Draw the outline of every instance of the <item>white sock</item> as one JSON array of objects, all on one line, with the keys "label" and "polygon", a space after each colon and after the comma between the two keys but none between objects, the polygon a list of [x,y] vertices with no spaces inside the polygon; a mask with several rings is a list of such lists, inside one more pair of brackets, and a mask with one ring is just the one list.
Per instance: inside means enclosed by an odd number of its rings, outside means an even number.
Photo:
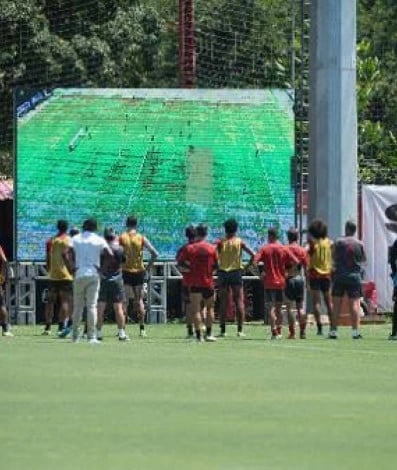
[{"label": "white sock", "polygon": [[357,329],[352,328],[352,336],[357,336],[359,334],[359,330]]}]

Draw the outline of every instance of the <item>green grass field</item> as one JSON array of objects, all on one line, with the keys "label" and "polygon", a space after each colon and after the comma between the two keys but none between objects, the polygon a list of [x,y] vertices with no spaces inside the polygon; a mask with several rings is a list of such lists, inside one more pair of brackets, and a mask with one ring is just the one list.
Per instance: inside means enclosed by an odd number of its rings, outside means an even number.
[{"label": "green grass field", "polygon": [[268,329],[261,325],[246,326],[247,338],[236,338],[234,325],[228,328],[229,336],[213,344],[190,343],[183,339],[184,325],[153,325],[148,328],[149,338],[136,338],[137,326],[130,326],[131,343],[118,343],[113,326],[106,326],[104,343],[97,346],[40,336],[43,327],[14,327],[15,339],[0,338],[1,375],[0,398],[0,468],[5,470],[66,469],[299,469],[393,469],[395,464],[397,429],[395,415],[397,403],[397,343],[386,341],[388,325],[364,327],[365,340],[356,342],[351,339],[349,329],[344,329],[338,342],[315,337],[314,328],[308,330],[308,340],[270,342]]}]

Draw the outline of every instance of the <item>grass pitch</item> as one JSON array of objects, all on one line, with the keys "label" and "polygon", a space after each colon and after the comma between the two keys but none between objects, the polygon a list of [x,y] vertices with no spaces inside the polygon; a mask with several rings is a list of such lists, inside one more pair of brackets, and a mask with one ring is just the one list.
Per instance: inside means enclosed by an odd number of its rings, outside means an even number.
[{"label": "grass pitch", "polygon": [[97,346],[40,336],[43,327],[14,327],[15,339],[0,338],[1,374],[0,401],[0,468],[9,470],[34,469],[180,469],[383,469],[394,468],[395,446],[397,431],[394,411],[397,405],[396,343],[387,341],[388,326],[368,326],[363,329],[364,341],[352,341],[349,329],[342,329],[339,341],[329,341],[315,336],[314,329],[309,330],[307,340],[270,342],[268,329],[259,324],[246,326],[247,338],[236,338],[234,325],[228,328],[229,336],[213,344],[195,344],[182,339],[185,333],[184,325],[155,325],[148,328],[149,338],[137,339],[137,326],[130,326],[131,343],[118,343],[113,326],[106,326],[104,343]]}]

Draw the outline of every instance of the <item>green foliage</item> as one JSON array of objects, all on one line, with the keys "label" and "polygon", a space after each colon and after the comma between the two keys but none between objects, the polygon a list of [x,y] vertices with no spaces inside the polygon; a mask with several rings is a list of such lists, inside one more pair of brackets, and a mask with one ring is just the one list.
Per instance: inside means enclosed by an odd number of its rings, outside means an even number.
[{"label": "green foliage", "polygon": [[397,85],[395,79],[395,75],[397,71],[397,34],[395,26],[395,20],[397,13],[397,4],[388,0],[376,0],[368,1],[360,0],[359,5],[359,32],[357,73],[358,85],[359,150],[360,175],[362,183],[397,184],[397,144],[396,140],[397,130]]}]

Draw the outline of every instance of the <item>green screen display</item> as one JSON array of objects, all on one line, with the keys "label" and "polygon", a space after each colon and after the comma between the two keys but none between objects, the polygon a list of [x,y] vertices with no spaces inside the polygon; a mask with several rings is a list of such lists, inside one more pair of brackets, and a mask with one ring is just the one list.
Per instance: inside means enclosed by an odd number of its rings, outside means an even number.
[{"label": "green screen display", "polygon": [[119,232],[123,230],[126,217],[133,214],[138,217],[140,231],[144,233],[159,251],[162,259],[173,259],[177,248],[184,242],[184,228],[187,224],[204,222],[210,226],[210,241],[222,235],[222,224],[226,218],[235,217],[240,225],[239,234],[255,249],[264,243],[268,226],[278,226],[283,232],[294,222],[294,194],[291,184],[291,158],[294,152],[294,124],[290,92],[282,90],[213,90],[107,89],[56,89],[44,95],[38,104],[17,114],[17,197],[16,202],[17,260],[41,260],[45,259],[45,240],[54,233],[57,219],[67,219],[71,225],[81,226],[83,219],[96,216],[101,230],[106,226],[112,226]]}]

